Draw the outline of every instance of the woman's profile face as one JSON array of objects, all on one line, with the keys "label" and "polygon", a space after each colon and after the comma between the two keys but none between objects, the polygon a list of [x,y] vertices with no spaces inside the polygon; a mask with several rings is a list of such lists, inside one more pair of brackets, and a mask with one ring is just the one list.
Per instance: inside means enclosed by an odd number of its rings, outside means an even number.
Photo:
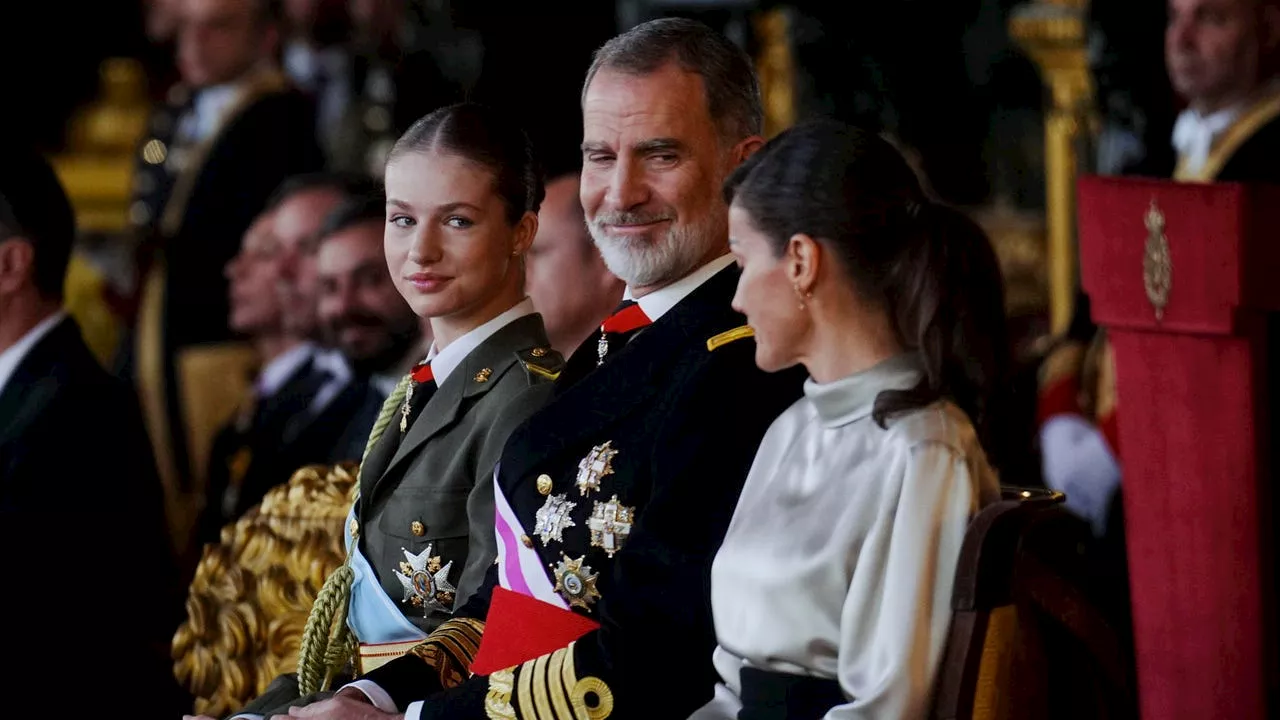
[{"label": "woman's profile face", "polygon": [[392,158],[385,169],[386,215],[384,247],[389,270],[399,292],[417,315],[428,319],[464,315],[483,307],[504,291],[512,280],[512,273],[522,272],[514,253],[524,250],[515,227],[507,221],[505,203],[495,191],[494,175],[488,168],[460,156],[434,151],[406,152]]},{"label": "woman's profile face", "polygon": [[809,329],[809,318],[800,307],[801,299],[797,294],[787,271],[787,260],[777,256],[769,238],[755,227],[748,212],[737,204],[732,204],[729,211],[730,248],[741,273],[732,305],[734,309],[746,315],[748,323],[754,331],[756,346],[756,364],[763,370],[772,372],[790,367],[799,362],[800,343]]}]

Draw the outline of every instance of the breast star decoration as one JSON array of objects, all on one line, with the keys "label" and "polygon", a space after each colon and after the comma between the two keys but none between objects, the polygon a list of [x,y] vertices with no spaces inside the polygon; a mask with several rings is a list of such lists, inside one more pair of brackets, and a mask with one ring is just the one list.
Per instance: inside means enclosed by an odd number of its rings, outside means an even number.
[{"label": "breast star decoration", "polygon": [[598,575],[589,566],[583,565],[585,556],[574,559],[562,554],[562,560],[552,567],[556,584],[554,590],[562,596],[573,607],[578,607],[589,611],[593,603],[601,597],[596,587]]},{"label": "breast star decoration", "polygon": [[586,522],[591,535],[591,546],[602,548],[610,558],[621,549],[629,535],[634,521],[635,508],[621,505],[616,494],[607,503],[595,502],[592,514]]},{"label": "breast star decoration", "polygon": [[563,542],[562,534],[563,530],[576,524],[569,514],[577,504],[567,500],[567,494],[559,494],[552,496],[548,496],[542,507],[535,514],[535,532],[545,545],[552,541]]},{"label": "breast star decoration", "polygon": [[576,483],[581,496],[586,496],[591,490],[600,490],[600,481],[603,477],[613,474],[612,461],[619,452],[611,447],[611,441],[607,441],[603,444],[596,446],[579,462]]},{"label": "breast star decoration", "polygon": [[416,555],[402,548],[407,561],[402,561],[395,574],[403,586],[404,594],[402,601],[422,608],[424,617],[432,610],[452,612],[452,606],[455,598],[456,588],[450,584],[448,577],[452,564],[452,560],[442,566],[440,557],[431,555],[434,546],[429,544],[424,551]]}]

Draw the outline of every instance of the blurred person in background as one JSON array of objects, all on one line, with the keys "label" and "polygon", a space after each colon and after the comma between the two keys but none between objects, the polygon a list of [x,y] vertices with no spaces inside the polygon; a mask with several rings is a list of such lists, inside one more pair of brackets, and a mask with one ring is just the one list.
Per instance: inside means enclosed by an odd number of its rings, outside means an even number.
[{"label": "blurred person in background", "polygon": [[[206,396],[220,391],[215,374],[235,371],[225,367],[226,350],[235,346],[228,320],[227,280],[222,270],[236,253],[242,236],[284,178],[319,168],[324,160],[314,137],[314,111],[308,98],[290,86],[273,61],[279,45],[279,7],[273,0],[176,0],[180,16],[176,61],[183,81],[173,88],[167,104],[155,110],[139,149],[129,218],[141,249],[139,260],[144,280],[139,295],[137,326],[122,370],[135,376],[161,475],[172,498],[185,494],[204,469],[206,458],[200,457],[219,421],[198,414],[215,403]],[[189,537],[188,514],[171,506],[172,531],[177,539]]]},{"label": "blurred person in background", "polygon": [[608,270],[588,231],[579,197],[579,173],[575,171],[552,178],[547,184],[545,200],[539,214],[539,227],[526,264],[527,290],[536,307],[543,316],[552,346],[567,357],[590,335],[621,301],[625,284]]},{"label": "blurred person in background", "polygon": [[316,308],[318,284],[314,245],[326,217],[348,200],[375,196],[376,187],[360,178],[320,173],[295,177],[285,182],[246,236],[241,252],[228,265],[232,327],[249,337],[259,351],[260,366],[251,395],[236,414],[218,433],[210,455],[204,513],[200,527],[200,542],[215,541],[220,528],[256,505],[270,488],[287,481],[293,471],[307,464],[357,460],[375,411],[359,410],[378,401],[365,382],[355,377],[341,353],[321,347],[316,341],[319,331]]},{"label": "blurred person in background", "polygon": [[[96,701],[117,682],[128,681],[149,689],[136,709],[141,717],[158,717],[182,707],[168,657],[168,641],[180,621],[181,589],[165,536],[163,499],[137,401],[128,383],[108,374],[86,348],[76,322],[62,310],[64,278],[76,231],[72,208],[50,165],[33,151],[0,147],[0,542],[10,550],[5,564],[9,579],[0,602],[12,655],[5,674],[10,687],[49,687],[51,668],[66,667],[67,653],[77,650],[87,634],[110,650],[111,660],[58,683],[59,700],[79,704]],[[83,572],[99,578],[93,587],[71,588]],[[109,534],[88,539],[85,529],[109,525]],[[52,577],[63,586],[47,591],[35,581]],[[92,552],[105,541],[107,554]]]},{"label": "blurred person in background", "polygon": [[308,93],[317,105],[317,134],[328,156],[332,154],[339,139],[340,124],[350,102],[352,93],[351,58],[346,42],[350,34],[350,25],[345,0],[283,0],[283,4],[287,34],[283,44],[282,63],[285,72],[299,88]]}]

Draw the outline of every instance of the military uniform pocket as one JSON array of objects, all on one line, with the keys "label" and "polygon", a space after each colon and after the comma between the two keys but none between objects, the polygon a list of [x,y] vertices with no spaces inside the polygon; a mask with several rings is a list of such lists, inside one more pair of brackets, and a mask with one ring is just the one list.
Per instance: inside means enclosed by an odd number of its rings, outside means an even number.
[{"label": "military uniform pocket", "polygon": [[467,510],[469,494],[456,492],[420,491],[413,493],[400,492],[386,509],[378,522],[378,530],[385,534],[387,550],[397,547],[404,551],[396,553],[396,579],[405,595],[405,601],[424,610],[452,611],[456,601],[456,584],[466,563],[469,552],[469,520]]}]

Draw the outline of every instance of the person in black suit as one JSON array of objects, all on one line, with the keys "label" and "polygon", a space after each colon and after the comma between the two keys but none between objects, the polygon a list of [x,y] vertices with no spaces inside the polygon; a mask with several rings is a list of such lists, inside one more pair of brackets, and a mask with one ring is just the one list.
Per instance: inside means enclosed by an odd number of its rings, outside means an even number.
[{"label": "person in black suit", "polygon": [[233,338],[228,323],[227,282],[221,271],[236,253],[239,240],[279,184],[291,175],[319,170],[325,161],[315,134],[315,103],[293,87],[273,63],[279,42],[279,9],[276,0],[178,0],[181,19],[176,55],[183,82],[173,88],[169,103],[152,113],[147,136],[140,144],[129,217],[141,245],[142,286],[140,290],[137,324],[124,371],[135,376],[162,478],[178,495],[197,477],[204,458],[195,457],[212,428],[194,414],[211,387],[202,376]]},{"label": "person in black suit", "polygon": [[[316,173],[287,179],[245,236],[241,251],[227,266],[232,329],[251,338],[263,363],[250,401],[215,437],[209,459],[206,505],[199,533],[200,542],[215,541],[222,526],[235,520],[259,502],[269,489],[287,481],[293,472],[306,464],[359,461],[370,428],[389,389],[378,388],[339,348],[322,348],[312,340],[318,335],[316,243],[330,232],[329,215],[342,222],[348,202],[375,203],[381,208],[381,194],[368,179],[344,174]],[[409,335],[396,345],[403,357],[414,343],[418,328],[415,317],[399,324],[399,333]]]},{"label": "person in black suit", "polygon": [[0,599],[10,660],[5,663],[6,682],[15,689],[47,686],[51,667],[66,667],[66,657],[89,646],[103,649],[105,659],[58,683],[59,700],[94,702],[116,682],[141,683],[152,690],[140,716],[177,711],[181,699],[169,668],[167,648],[182,607],[174,564],[164,534],[161,490],[136,399],[127,383],[108,374],[91,355],[74,320],[61,309],[63,283],[75,232],[71,207],[51,167],[35,153],[17,149],[0,149],[0,542],[6,550],[6,588]]},{"label": "person in black suit", "polygon": [[801,395],[802,372],[764,373],[754,363],[757,348],[743,316],[730,307],[739,275],[728,252],[728,212],[720,190],[725,177],[763,142],[758,84],[746,56],[727,39],[696,21],[669,18],[645,23],[604,45],[588,73],[584,97],[584,161],[580,194],[590,230],[611,271],[628,283],[623,305],[570,357],[551,402],[512,433],[495,474],[497,561],[481,589],[409,654],[383,665],[309,711],[319,718],[369,718],[379,711],[435,719],[522,717],[686,718],[711,697],[715,640],[709,603],[709,573],[760,440],[771,422]]}]

